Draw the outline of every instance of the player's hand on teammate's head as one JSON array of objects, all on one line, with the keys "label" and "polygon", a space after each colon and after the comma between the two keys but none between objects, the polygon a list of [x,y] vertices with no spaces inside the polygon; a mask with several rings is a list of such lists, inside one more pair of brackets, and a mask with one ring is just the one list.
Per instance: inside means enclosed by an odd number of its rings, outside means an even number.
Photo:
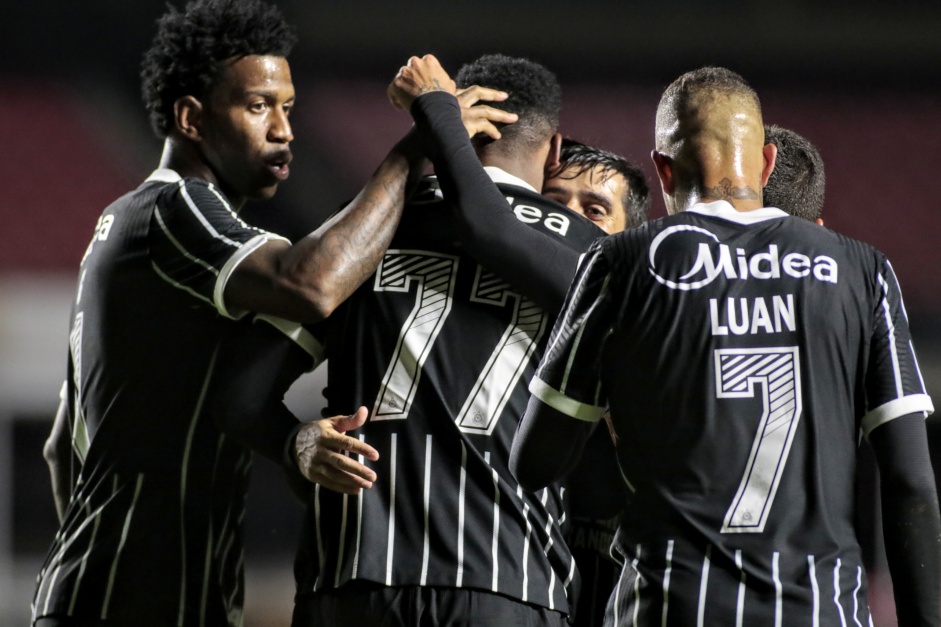
[{"label": "player's hand on teammate's head", "polygon": [[457,98],[461,106],[462,116],[462,121],[470,137],[483,133],[495,140],[500,139],[501,135],[496,123],[509,124],[518,121],[518,115],[484,104],[476,104],[480,102],[501,102],[509,98],[506,92],[475,85],[457,91]]},{"label": "player's hand on teammate's head", "polygon": [[451,94],[456,94],[456,87],[455,83],[443,68],[434,55],[429,54],[421,57],[411,57],[405,66],[401,67],[398,73],[389,86],[387,92],[389,98],[395,108],[408,111],[414,99],[423,94],[432,91],[444,91]]},{"label": "player's hand on teammate's head", "polygon": [[302,475],[310,481],[335,491],[350,494],[358,494],[362,488],[370,489],[377,476],[374,471],[354,459],[353,455],[360,455],[372,461],[379,459],[379,453],[372,447],[356,438],[346,435],[346,432],[357,429],[365,423],[368,413],[365,407],[360,407],[354,414],[347,416],[336,416],[308,423],[299,431],[295,440],[294,452],[298,467]]}]

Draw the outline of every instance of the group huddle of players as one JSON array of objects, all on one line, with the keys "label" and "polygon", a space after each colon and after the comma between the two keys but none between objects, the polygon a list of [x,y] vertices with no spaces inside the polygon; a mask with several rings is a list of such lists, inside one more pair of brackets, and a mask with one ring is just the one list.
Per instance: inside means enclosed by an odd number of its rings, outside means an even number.
[{"label": "group huddle of players", "polygon": [[[560,135],[561,86],[550,70],[528,59],[485,54],[450,77],[433,56],[412,57],[388,86],[391,103],[415,121],[356,198],[311,234],[295,243],[246,224],[236,214],[246,200],[268,198],[289,175],[293,86],[286,58],[295,38],[277,9],[258,0],[198,0],[164,15],[143,65],[144,96],[154,129],[166,142],[159,167],[142,185],[105,208],[83,260],[72,314],[67,380],[47,451],[61,524],[38,579],[32,618],[38,627],[241,625],[244,593],[241,526],[252,451],[280,464],[306,511],[295,563],[294,625],[859,625],[870,621],[863,561],[852,525],[852,479],[859,434],[870,436],[890,487],[906,486],[886,507],[906,518],[886,530],[901,624],[937,624],[939,521],[922,420],[932,409],[915,361],[898,286],[888,262],[876,250],[822,228],[823,164],[813,146],[793,131],[763,124],[757,96],[739,75],[721,68],[701,68],[670,84],[658,108],[654,158],[670,217],[647,222],[651,194],[641,169],[616,155]],[[324,419],[303,423],[282,402],[288,387],[326,358],[329,384]]]}]

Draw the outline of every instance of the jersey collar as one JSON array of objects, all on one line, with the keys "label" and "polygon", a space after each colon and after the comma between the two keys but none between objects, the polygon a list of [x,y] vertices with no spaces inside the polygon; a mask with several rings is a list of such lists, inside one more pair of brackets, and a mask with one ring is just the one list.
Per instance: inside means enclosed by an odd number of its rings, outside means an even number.
[{"label": "jersey collar", "polygon": [[180,181],[182,177],[174,170],[167,168],[159,168],[152,172],[145,182],[154,181],[168,183],[174,183]]},{"label": "jersey collar", "polygon": [[495,183],[499,183],[512,185],[525,188],[534,192],[539,193],[537,190],[528,183],[498,167],[494,166],[484,166],[484,170]]},{"label": "jersey collar", "polygon": [[752,224],[768,220],[788,217],[787,213],[775,207],[767,207],[749,211],[738,211],[727,201],[721,200],[708,203],[697,203],[690,207],[687,211],[703,215],[716,217],[741,224]]}]

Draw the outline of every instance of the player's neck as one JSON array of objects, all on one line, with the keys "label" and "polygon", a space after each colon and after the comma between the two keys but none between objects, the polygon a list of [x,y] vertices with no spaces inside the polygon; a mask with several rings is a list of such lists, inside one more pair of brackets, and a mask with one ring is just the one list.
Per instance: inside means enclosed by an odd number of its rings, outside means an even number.
[{"label": "player's neck", "polygon": [[168,137],[165,141],[162,153],[158,167],[175,170],[183,179],[189,177],[202,179],[214,185],[223,191],[232,207],[237,212],[245,202],[244,198],[233,197],[232,193],[222,184],[214,171],[198,151],[191,144]]},{"label": "player's neck", "polygon": [[759,186],[749,184],[744,178],[730,176],[712,176],[707,179],[707,184],[694,185],[684,190],[678,189],[676,195],[677,205],[687,209],[698,203],[709,203],[721,200],[728,202],[736,210],[742,212],[752,211],[763,207],[761,195]]},{"label": "player's neck", "polygon": [[544,162],[529,158],[523,158],[495,153],[491,154],[485,153],[479,155],[482,165],[487,166],[497,167],[527,183],[537,190],[541,190],[544,182]]}]

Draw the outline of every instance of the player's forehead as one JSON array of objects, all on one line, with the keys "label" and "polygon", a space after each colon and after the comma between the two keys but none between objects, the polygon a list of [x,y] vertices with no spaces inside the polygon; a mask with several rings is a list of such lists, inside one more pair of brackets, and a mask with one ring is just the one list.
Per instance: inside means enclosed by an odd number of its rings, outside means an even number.
[{"label": "player's forehead", "polygon": [[227,61],[214,92],[213,96],[222,99],[240,98],[252,94],[270,94],[280,99],[287,100],[294,97],[294,89],[289,64],[286,58],[269,55],[251,55]]},{"label": "player's forehead", "polygon": [[590,167],[584,168],[577,172],[562,173],[561,177],[569,176],[566,182],[568,188],[585,196],[600,195],[620,203],[620,199],[628,184],[624,176],[619,172],[601,165],[597,165]]}]

